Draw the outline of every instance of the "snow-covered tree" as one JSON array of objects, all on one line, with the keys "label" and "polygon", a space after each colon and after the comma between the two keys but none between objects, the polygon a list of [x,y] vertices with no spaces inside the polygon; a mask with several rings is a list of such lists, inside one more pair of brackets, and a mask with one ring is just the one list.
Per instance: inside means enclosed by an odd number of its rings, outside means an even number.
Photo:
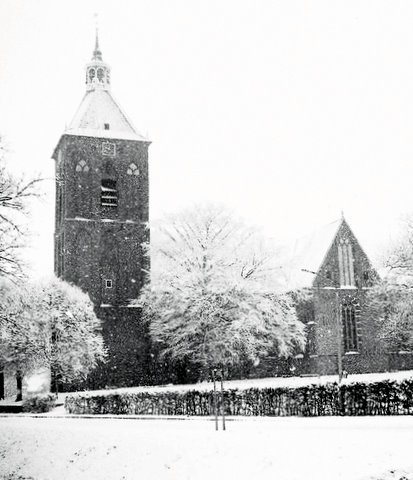
[{"label": "snow-covered tree", "polygon": [[413,351],[413,278],[409,275],[405,276],[392,274],[381,282],[373,287],[368,293],[366,311],[366,315],[377,322],[379,337],[383,342],[382,346],[393,352],[408,351]]},{"label": "snow-covered tree", "polygon": [[277,273],[279,269],[276,256],[256,230],[247,226],[226,209],[218,206],[203,205],[166,218],[152,234],[152,281],[143,292],[141,299],[144,315],[148,321],[151,335],[165,356],[174,360],[194,362],[204,368],[233,366],[245,362],[254,362],[276,350],[280,356],[289,356],[297,344],[302,345],[304,341],[303,325],[297,319],[291,298],[277,292]]},{"label": "snow-covered tree", "polygon": [[407,216],[403,222],[401,233],[396,240],[392,241],[384,255],[382,261],[384,268],[391,273],[394,279],[394,275],[399,275],[404,276],[408,275],[413,277],[413,216]]},{"label": "snow-covered tree", "polygon": [[105,356],[105,350],[100,330],[100,322],[94,314],[93,305],[88,296],[79,289],[56,278],[52,280],[16,286],[10,282],[3,281],[0,285],[0,364],[13,366],[23,373],[37,367],[45,366],[50,368],[55,377],[63,381],[70,381],[85,377],[98,361],[103,360]]},{"label": "snow-covered tree", "polygon": [[366,316],[376,320],[379,336],[382,341],[382,346],[393,352],[413,350],[413,216],[406,216],[403,222],[401,231],[397,239],[393,240],[383,255],[381,261],[383,268],[383,280],[368,291],[366,310]]},{"label": "snow-covered tree", "polygon": [[29,200],[39,195],[38,185],[41,180],[40,178],[34,178],[30,180],[16,178],[7,171],[5,163],[6,150],[4,141],[0,135],[0,277],[7,277],[14,278],[23,276],[23,265],[22,260],[19,254],[22,248],[25,244],[27,233],[25,226]]}]

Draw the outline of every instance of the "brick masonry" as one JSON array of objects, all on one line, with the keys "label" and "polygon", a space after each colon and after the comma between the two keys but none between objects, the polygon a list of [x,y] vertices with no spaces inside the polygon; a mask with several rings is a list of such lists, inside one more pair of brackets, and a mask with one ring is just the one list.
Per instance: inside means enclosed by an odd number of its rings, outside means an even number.
[{"label": "brick masonry", "polygon": [[[133,299],[137,299],[140,291],[148,276],[150,263],[144,247],[149,241],[148,217],[149,213],[148,142],[141,141],[99,138],[74,135],[63,135],[55,151],[56,173],[55,267],[55,273],[64,280],[78,286],[89,295],[95,306],[95,311],[103,323],[103,334],[109,354],[107,366],[101,366],[93,377],[94,387],[131,385],[144,382],[144,363],[147,356],[147,335],[140,319],[140,309],[127,307]],[[105,178],[116,182],[117,206],[105,206],[101,205],[102,183]],[[132,164],[136,166],[138,174],[127,174]]]},{"label": "brick masonry", "polygon": [[[307,326],[308,334],[313,338],[311,348],[307,353],[307,364],[308,373],[333,374],[337,372],[338,366],[337,352],[340,350],[342,354],[343,369],[350,373],[376,372],[388,369],[388,359],[377,336],[377,326],[375,319],[366,317],[364,310],[368,289],[374,285],[379,279],[367,256],[345,220],[343,220],[316,276],[313,285],[314,322]],[[343,321],[341,310],[343,304],[352,304],[355,310],[357,330],[357,351],[345,352],[343,329]],[[354,280],[353,285],[341,285],[338,247],[339,243],[343,239],[347,240],[351,246],[354,272]]]}]

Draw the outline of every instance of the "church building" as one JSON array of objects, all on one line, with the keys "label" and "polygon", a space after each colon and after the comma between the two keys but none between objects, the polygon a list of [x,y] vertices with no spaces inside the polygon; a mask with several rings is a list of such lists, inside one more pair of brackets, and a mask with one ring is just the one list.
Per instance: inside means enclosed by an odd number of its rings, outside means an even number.
[{"label": "church building", "polygon": [[376,319],[364,316],[364,308],[368,291],[379,279],[378,275],[348,224],[343,216],[340,220],[333,222],[309,236],[296,242],[293,253],[293,266],[290,280],[295,288],[306,289],[311,293],[311,300],[303,319],[307,329],[307,347],[304,357],[299,363],[300,370],[310,374],[334,374],[341,370],[350,373],[386,371],[389,367],[387,357],[381,348],[378,340]]},{"label": "church building", "polygon": [[85,94],[73,119],[62,135],[54,151],[56,179],[55,242],[55,272],[57,276],[79,287],[89,295],[94,304],[97,316],[102,320],[104,340],[108,349],[108,363],[97,370],[90,385],[94,387],[134,385],[145,382],[147,350],[148,344],[145,331],[140,322],[140,310],[130,302],[137,297],[148,276],[150,264],[145,247],[149,241],[148,217],[149,205],[148,149],[150,142],[136,130],[111,93],[111,69],[103,60],[96,32],[96,42],[91,61],[85,66]]}]

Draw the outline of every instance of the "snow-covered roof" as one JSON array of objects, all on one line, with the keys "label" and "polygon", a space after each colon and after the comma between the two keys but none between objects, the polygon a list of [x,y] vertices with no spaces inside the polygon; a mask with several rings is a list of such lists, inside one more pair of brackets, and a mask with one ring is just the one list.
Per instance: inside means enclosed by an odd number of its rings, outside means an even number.
[{"label": "snow-covered roof", "polygon": [[286,256],[285,271],[285,281],[287,289],[291,289],[310,287],[315,279],[315,275],[310,272],[317,273],[322,265],[323,261],[329,250],[344,219],[340,219],[332,222],[315,231],[310,234],[296,240],[293,245],[289,248]]},{"label": "snow-covered roof", "polygon": [[[65,134],[97,137],[126,139],[142,141],[148,141],[146,138],[137,132],[130,121],[124,113],[109,91],[105,89],[97,88],[93,90],[87,91],[73,119],[65,131]],[[109,128],[104,128],[106,124]]]}]

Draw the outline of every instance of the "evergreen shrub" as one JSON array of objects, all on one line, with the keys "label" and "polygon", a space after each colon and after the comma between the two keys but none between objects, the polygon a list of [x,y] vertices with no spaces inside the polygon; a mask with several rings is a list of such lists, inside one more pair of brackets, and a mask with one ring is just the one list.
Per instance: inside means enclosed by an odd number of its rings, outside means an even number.
[{"label": "evergreen shrub", "polygon": [[[371,383],[360,382],[345,384],[330,383],[319,385],[315,384],[299,387],[229,389],[224,392],[225,415],[262,416],[322,416],[345,415],[351,416],[360,415],[406,415],[413,414],[413,378],[399,382],[387,380]],[[213,391],[187,391],[121,392],[96,395],[85,394],[81,395],[70,395],[66,397],[65,408],[69,414],[164,415],[210,416],[214,414]],[[219,411],[221,411],[221,398],[218,393],[217,397]]]},{"label": "evergreen shrub", "polygon": [[32,395],[24,398],[22,404],[23,412],[38,413],[44,413],[49,411],[55,406],[55,402],[56,398],[53,394],[41,394],[37,395]]}]

